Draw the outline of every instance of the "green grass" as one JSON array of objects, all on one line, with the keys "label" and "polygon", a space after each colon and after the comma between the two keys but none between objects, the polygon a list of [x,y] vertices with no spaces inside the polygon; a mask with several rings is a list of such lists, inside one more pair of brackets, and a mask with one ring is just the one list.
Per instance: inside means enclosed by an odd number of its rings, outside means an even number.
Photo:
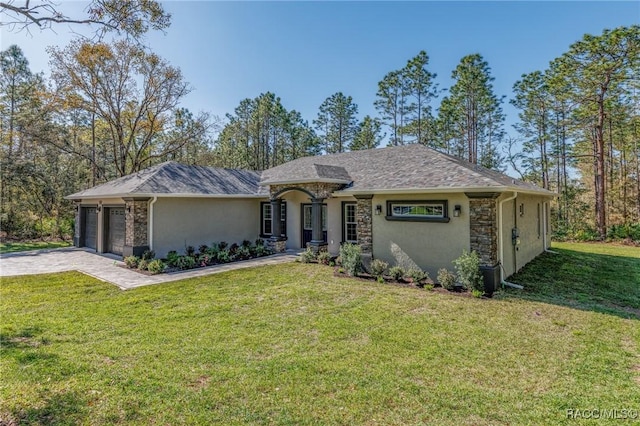
[{"label": "green grass", "polygon": [[49,242],[45,241],[33,241],[31,242],[20,242],[4,243],[0,243],[0,254],[10,253],[24,251],[44,249],[49,249],[56,248],[67,247],[71,246],[71,242],[63,241],[53,241]]},{"label": "green grass", "polygon": [[351,424],[431,424],[454,425],[581,424],[586,421],[567,419],[567,409],[638,409],[640,398],[640,321],[634,319],[525,299],[508,293],[488,300],[334,277],[330,267],[296,263],[235,271],[124,292],[77,272],[3,279],[0,289],[0,424],[275,424],[298,425]]},{"label": "green grass", "polygon": [[611,244],[581,243],[554,243],[552,250],[557,253],[544,253],[517,274],[508,279],[511,282],[524,285],[524,291],[516,290],[508,290],[507,295],[583,309],[609,313],[640,319],[640,247],[627,246]]}]

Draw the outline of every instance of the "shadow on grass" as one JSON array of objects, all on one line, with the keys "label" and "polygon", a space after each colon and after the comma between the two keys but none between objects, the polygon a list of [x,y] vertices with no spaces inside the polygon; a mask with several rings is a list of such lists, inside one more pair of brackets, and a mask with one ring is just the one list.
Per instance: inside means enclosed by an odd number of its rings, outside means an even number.
[{"label": "shadow on grass", "polygon": [[553,248],[554,253],[544,253],[508,279],[509,282],[524,286],[524,290],[506,288],[501,297],[511,297],[544,302],[578,309],[611,314],[619,317],[640,320],[640,259],[633,257],[593,253],[576,250]]},{"label": "shadow on grass", "polygon": [[80,392],[61,392],[47,395],[43,395],[42,400],[25,402],[27,406],[17,407],[12,410],[0,411],[0,424],[50,425],[55,424],[81,424],[89,421],[86,397],[81,396]]}]

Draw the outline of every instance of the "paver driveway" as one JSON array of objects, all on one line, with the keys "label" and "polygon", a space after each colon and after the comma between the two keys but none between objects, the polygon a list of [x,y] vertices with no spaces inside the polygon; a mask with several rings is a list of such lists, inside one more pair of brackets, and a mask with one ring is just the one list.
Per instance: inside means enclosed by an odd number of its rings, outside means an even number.
[{"label": "paver driveway", "polygon": [[264,265],[284,263],[293,261],[297,256],[294,252],[278,254],[261,258],[186,271],[150,276],[144,275],[122,267],[123,263],[118,255],[100,255],[88,249],[74,248],[55,249],[13,253],[0,256],[0,277],[8,276],[51,273],[76,270],[118,286],[122,289],[129,289],[142,286],[179,280],[187,278],[203,276],[226,271]]}]

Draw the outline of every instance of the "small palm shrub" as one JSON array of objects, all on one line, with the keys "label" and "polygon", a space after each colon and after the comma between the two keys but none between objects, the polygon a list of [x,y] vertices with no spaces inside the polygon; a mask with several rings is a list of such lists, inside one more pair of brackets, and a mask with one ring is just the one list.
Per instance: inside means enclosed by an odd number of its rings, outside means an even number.
[{"label": "small palm shrub", "polygon": [[456,278],[455,274],[444,268],[438,269],[437,279],[440,285],[444,288],[450,291],[456,290],[455,289]]},{"label": "small palm shrub", "polygon": [[149,262],[147,268],[150,273],[155,275],[163,272],[165,268],[165,264],[160,259],[156,259]]},{"label": "small palm shrub", "polygon": [[209,248],[206,244],[202,244],[204,245],[200,245],[198,251],[200,255],[205,254],[206,254]]},{"label": "small palm shrub", "polygon": [[180,256],[175,250],[172,250],[167,253],[166,259],[168,266],[173,267],[177,267],[177,262]]},{"label": "small palm shrub", "polygon": [[352,276],[356,276],[363,268],[361,254],[361,249],[360,245],[347,243],[341,246],[340,251],[340,256],[342,261],[342,265],[346,271],[348,275]]},{"label": "small palm shrub", "polygon": [[483,291],[484,287],[482,276],[480,269],[480,259],[475,251],[468,252],[464,250],[462,255],[457,259],[453,261],[460,283],[470,291],[474,290]]},{"label": "small palm shrub", "polygon": [[371,263],[371,267],[370,265],[372,275],[377,278],[381,278],[385,273],[388,267],[388,263],[380,259],[374,259]]},{"label": "small palm shrub", "polygon": [[389,274],[393,280],[398,281],[399,281],[403,278],[405,274],[403,268],[397,265],[392,267],[389,270]]},{"label": "small palm shrub", "polygon": [[140,259],[136,256],[128,256],[124,258],[124,262],[127,267],[128,268],[133,269],[137,268],[138,264]]},{"label": "small palm shrub", "polygon": [[193,246],[187,246],[185,249],[186,255],[192,257],[196,256],[195,255],[195,247]]}]

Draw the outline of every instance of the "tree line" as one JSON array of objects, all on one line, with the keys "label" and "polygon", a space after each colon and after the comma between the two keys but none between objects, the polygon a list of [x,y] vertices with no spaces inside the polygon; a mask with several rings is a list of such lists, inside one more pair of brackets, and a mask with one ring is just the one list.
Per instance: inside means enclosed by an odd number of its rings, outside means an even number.
[{"label": "tree line", "polygon": [[[62,196],[168,160],[192,164],[261,170],[304,156],[374,148],[385,142],[389,145],[419,143],[494,170],[504,171],[509,166],[524,179],[559,193],[553,207],[555,227],[559,234],[605,238],[608,226],[640,222],[640,32],[638,26],[608,30],[597,36],[588,35],[568,48],[568,52],[551,61],[548,69],[526,73],[515,83],[509,101],[520,113],[514,136],[507,136],[502,105],[508,98],[495,94],[490,66],[479,53],[463,57],[452,73],[453,86],[440,90],[425,50],[408,60],[403,67],[386,73],[378,83],[374,107],[378,116],[358,118],[358,106],[350,95],[340,92],[328,96],[310,122],[297,110],[288,110],[276,94],[269,92],[243,100],[222,120],[204,113],[194,114],[180,104],[191,88],[179,69],[145,47],[139,40],[148,28],[167,27],[169,17],[149,2],[141,2],[147,9],[132,9],[140,23],[122,32],[135,35],[112,41],[77,39],[65,48],[49,48],[51,75],[33,74],[19,46],[12,46],[0,53],[0,104],[1,230],[9,236],[21,238],[70,235],[72,208]],[[112,8],[116,3],[100,0],[97,4]]]}]

